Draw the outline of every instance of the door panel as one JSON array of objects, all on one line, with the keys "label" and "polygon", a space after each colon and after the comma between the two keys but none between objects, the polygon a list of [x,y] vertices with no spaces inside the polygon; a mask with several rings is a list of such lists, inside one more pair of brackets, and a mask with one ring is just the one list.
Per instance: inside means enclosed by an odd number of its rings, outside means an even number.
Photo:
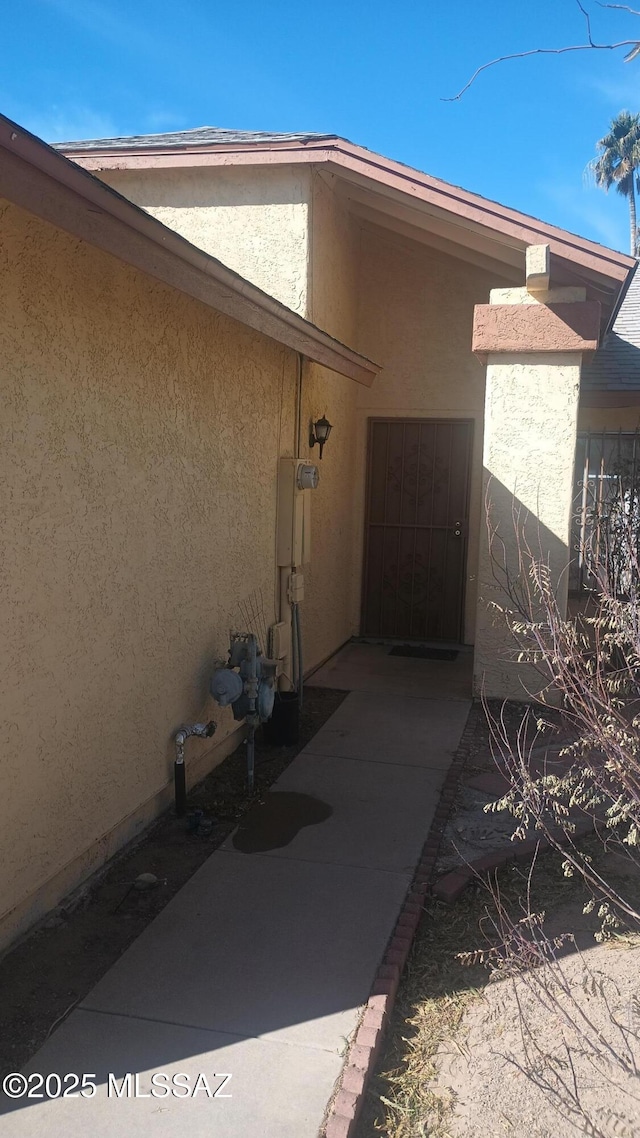
[{"label": "door panel", "polygon": [[463,610],[468,518],[468,492],[473,423],[466,420],[371,419],[369,432],[362,635],[396,639],[461,641],[463,633]]}]

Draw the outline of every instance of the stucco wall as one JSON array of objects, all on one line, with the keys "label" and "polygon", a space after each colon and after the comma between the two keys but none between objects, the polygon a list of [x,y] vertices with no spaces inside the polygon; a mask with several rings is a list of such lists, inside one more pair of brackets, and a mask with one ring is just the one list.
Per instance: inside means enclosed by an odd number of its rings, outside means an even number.
[{"label": "stucco wall", "polygon": [[640,429],[640,406],[632,407],[608,408],[592,408],[580,406],[578,416],[578,431],[614,431],[633,432]]},{"label": "stucco wall", "polygon": [[[354,347],[357,336],[359,226],[352,219],[336,178],[313,167],[247,167],[233,168],[196,168],[189,170],[105,171],[101,178],[179,232],[342,341]],[[358,629],[357,607],[354,617],[353,587],[360,574],[360,549],[354,542],[357,502],[352,491],[359,478],[353,444],[356,427],[356,384],[316,365],[305,362],[303,371],[300,454],[317,461],[319,450],[308,451],[309,424],[325,413],[335,427],[322,462],[320,487],[312,496],[312,557],[305,569],[305,597],[302,607],[305,670],[313,668]]]},{"label": "stucco wall", "polygon": [[312,258],[309,296],[311,317],[314,322],[339,340],[353,346],[358,336],[358,292],[360,281],[359,265],[361,226],[357,218],[351,214],[348,199],[339,179],[321,168],[313,168],[312,224],[310,242]]},{"label": "stucco wall", "polygon": [[480,545],[478,622],[474,672],[474,693],[498,698],[530,699],[544,686],[534,667],[518,661],[518,648],[501,608],[516,616],[513,599],[502,586],[505,565],[517,591],[526,594],[528,578],[519,583],[519,575],[526,574],[527,552],[548,566],[560,613],[566,610],[570,522],[581,360],[579,353],[515,354],[490,354],[487,363],[484,456],[484,473],[492,525],[497,538],[490,543],[485,530]]},{"label": "stucco wall", "polygon": [[189,741],[188,771],[191,779],[223,755],[231,720],[206,695],[212,663],[226,652],[229,626],[237,622],[237,602],[256,590],[263,595],[267,622],[275,616],[275,526],[277,455],[293,453],[295,354],[3,202],[0,213],[3,238],[0,361],[4,399],[2,422],[3,546],[2,575],[2,737],[3,793],[0,803],[0,929],[5,937],[25,926],[133,834],[171,797],[172,735],[183,722],[212,717],[220,722],[215,751],[204,757],[211,744]]},{"label": "stucco wall", "polygon": [[[302,612],[308,667],[327,658],[337,641],[342,643],[359,630],[353,618],[352,582],[360,553],[354,542],[358,504],[354,489],[358,482],[357,457],[353,444],[356,431],[356,410],[358,386],[317,365],[310,365],[304,370],[302,451],[306,454],[310,424],[324,414],[334,426],[320,466],[320,484],[312,499],[312,558],[305,571],[307,586]],[[312,257],[309,298],[309,315],[313,322],[347,344],[355,346],[356,339],[359,227],[354,222],[333,178],[314,170],[310,241]],[[318,462],[319,452],[317,446],[308,452],[311,459]],[[331,584],[338,576],[339,589]]]},{"label": "stucco wall", "polygon": [[307,166],[273,167],[248,166],[236,168],[207,168],[104,171],[97,174],[100,178],[194,244],[214,256],[292,309],[306,316],[309,308],[308,290],[311,193],[311,172]]},{"label": "stucco wall", "polygon": [[[339,180],[320,167],[249,167],[182,170],[108,171],[100,176],[126,195],[337,337],[384,366],[371,391],[356,387],[316,366],[306,366],[303,387],[303,454],[310,420],[326,414],[335,427],[322,464],[320,491],[313,498],[313,557],[306,571],[307,662],[322,658],[340,627],[345,637],[359,630],[360,618],[367,422],[369,416],[466,418],[474,420],[465,612],[465,641],[474,642],[479,534],[482,523],[482,430],[484,407],[484,368],[470,352],[474,305],[488,301],[490,289],[510,282],[360,219],[350,212],[348,198]],[[331,565],[337,566],[343,578],[347,611],[335,611],[336,598],[327,591]],[[321,614],[329,625],[323,637]]]},{"label": "stucco wall", "polygon": [[[485,379],[485,369],[470,352],[474,305],[488,300],[489,290],[501,282],[485,271],[367,223],[362,228],[357,348],[384,367],[371,389],[358,389],[357,459],[359,468],[357,521],[359,549],[362,543],[368,417],[382,416],[473,419],[474,431],[470,495],[470,510],[465,603],[465,642],[474,643],[479,532],[482,521],[482,449]],[[354,583],[355,619],[359,619],[361,558]]]}]

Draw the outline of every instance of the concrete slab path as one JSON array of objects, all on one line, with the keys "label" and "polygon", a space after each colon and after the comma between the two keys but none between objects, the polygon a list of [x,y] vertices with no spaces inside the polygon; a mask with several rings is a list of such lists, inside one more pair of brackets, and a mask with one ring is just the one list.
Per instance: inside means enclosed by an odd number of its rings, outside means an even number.
[{"label": "concrete slab path", "polygon": [[[30,1088],[43,1098],[1,1096],[0,1136],[14,1138],[108,1138],[135,1133],[171,1138],[316,1138],[352,1035],[421,852],[447,771],[469,711],[467,661],[436,662],[389,657],[384,646],[350,645],[311,680],[326,686],[356,688],[225,845],[213,854],[33,1058],[24,1073],[55,1074],[42,1088],[32,1079]],[[87,1075],[85,1093],[65,1075]],[[59,1075],[70,1096],[57,1095]]]}]

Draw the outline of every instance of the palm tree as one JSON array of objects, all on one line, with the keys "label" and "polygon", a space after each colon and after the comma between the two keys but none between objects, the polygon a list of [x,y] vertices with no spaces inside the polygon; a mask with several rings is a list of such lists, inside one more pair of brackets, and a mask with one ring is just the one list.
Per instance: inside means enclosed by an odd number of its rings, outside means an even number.
[{"label": "palm tree", "polygon": [[632,257],[638,256],[638,239],[635,194],[637,179],[637,171],[640,167],[640,114],[632,114],[627,111],[622,111],[612,120],[609,133],[596,143],[600,155],[590,163],[590,168],[595,178],[596,184],[608,191],[614,185],[619,193],[628,199],[630,222],[630,249]]}]

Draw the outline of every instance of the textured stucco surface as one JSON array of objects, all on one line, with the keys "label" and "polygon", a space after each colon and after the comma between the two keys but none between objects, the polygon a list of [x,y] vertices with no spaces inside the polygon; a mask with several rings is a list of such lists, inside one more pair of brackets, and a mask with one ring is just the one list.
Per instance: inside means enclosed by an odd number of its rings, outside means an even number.
[{"label": "textured stucco surface", "polygon": [[383,370],[371,389],[358,391],[358,508],[356,515],[361,536],[364,516],[364,479],[368,417],[380,416],[460,418],[474,420],[465,606],[465,642],[474,643],[478,546],[481,521],[482,473],[482,444],[484,405],[485,369],[471,353],[474,305],[485,301],[492,286],[502,283],[485,271],[367,223],[362,229],[359,291],[358,346],[382,364]]},{"label": "textured stucco surface", "polygon": [[[354,346],[357,336],[359,226],[353,221],[334,177],[311,167],[198,168],[187,170],[106,171],[99,176],[170,226],[345,343]],[[357,385],[319,366],[305,363],[303,370],[300,455],[318,461],[318,450],[308,451],[309,424],[325,413],[335,428],[322,460],[320,487],[311,497],[312,560],[305,567],[305,597],[302,607],[305,669],[310,669],[358,630],[358,607],[352,592],[359,583],[361,553],[356,541],[354,486],[358,480],[354,446]],[[292,449],[296,443],[293,427],[286,441]]]},{"label": "textured stucco surface", "polygon": [[[305,454],[310,423],[325,414],[334,426],[320,466],[320,485],[312,500],[312,557],[305,571],[307,581],[303,615],[307,641],[315,661],[326,659],[337,639],[343,642],[359,630],[352,592],[361,558],[360,549],[356,542],[358,501],[355,489],[358,480],[357,455],[354,446],[358,384],[343,381],[335,374],[315,365],[306,368],[303,392],[303,429],[302,447]],[[353,221],[333,179],[314,170],[310,243],[312,250],[312,269],[309,296],[309,315],[313,322],[352,347],[356,341],[359,228]],[[309,452],[313,461],[318,461],[318,447]],[[339,587],[332,584],[337,578]]]},{"label": "textured stucco surface", "polygon": [[[3,205],[1,356],[6,402],[2,474],[6,490],[3,623],[5,815],[0,814],[0,850],[7,868],[0,895],[0,935],[25,925],[150,820],[170,798],[174,731],[186,720],[215,717],[220,723],[215,745],[190,742],[190,768],[201,775],[233,742],[231,718],[209,703],[207,687],[211,665],[224,653],[240,600],[261,591],[268,623],[279,613],[275,545],[278,456],[295,453],[297,358],[277,344],[10,206]],[[368,417],[465,418],[474,421],[464,639],[474,642],[479,550],[483,526],[483,439],[486,370],[470,352],[474,307],[505,281],[356,217],[332,176],[318,169],[246,167],[241,169],[111,171],[103,178],[188,238],[339,338],[382,364],[384,370],[369,391],[309,362],[303,365],[300,454],[307,455],[309,423],[324,413],[334,425],[312,501],[311,554],[302,609],[305,669],[312,669],[359,629]],[[489,368],[485,465],[504,492],[507,514],[514,495],[541,518],[556,562],[565,557],[577,407],[579,357],[494,358]],[[511,669],[499,658],[504,644],[487,615],[483,589],[478,667],[502,695],[511,690]],[[637,420],[630,410],[614,414],[620,426]],[[585,411],[592,422],[610,413]],[[479,573],[488,587],[486,557]]]},{"label": "textured stucco surface", "polygon": [[[566,603],[568,549],[581,359],[579,354],[526,354],[489,356],[487,367],[484,449],[484,477],[493,522],[498,524],[501,544],[494,548],[499,562],[505,557],[512,573],[517,573],[518,553],[514,516],[519,515],[533,553],[548,561],[553,579],[560,581],[558,595],[561,611]],[[492,696],[524,699],[540,690],[540,680],[527,665],[516,666],[514,643],[503,616],[491,607],[495,605],[513,607],[495,580],[486,528],[480,542],[478,619],[474,668],[476,692]]]},{"label": "textured stucco surface", "polygon": [[[9,931],[38,915],[38,896],[53,900],[45,885],[58,877],[67,887],[109,852],[151,817],[172,779],[172,734],[185,720],[213,717],[218,720],[217,754],[233,721],[208,701],[207,690],[211,664],[225,653],[230,625],[237,623],[237,603],[256,589],[263,593],[267,621],[275,616],[275,527],[278,454],[292,454],[295,354],[3,202],[0,215],[3,236],[1,317],[3,537],[2,574],[2,755],[4,791],[0,813],[0,913]],[[198,764],[211,744],[190,741],[189,764]]]},{"label": "textured stucco surface", "polygon": [[630,432],[640,429],[640,406],[633,406],[616,408],[598,408],[580,407],[578,417],[578,431],[616,431],[620,430]]},{"label": "textured stucco surface", "polygon": [[473,333],[473,351],[477,353],[542,352],[571,352],[594,351],[598,348],[601,312],[600,303],[586,300],[579,302],[564,302],[544,304],[524,304],[517,300],[515,304],[489,304],[476,306]]},{"label": "textured stucco surface", "polygon": [[[351,213],[339,180],[319,168],[253,167],[180,170],[105,171],[99,176],[198,245],[223,260],[336,337],[384,365],[371,390],[359,389],[322,368],[305,365],[303,392],[303,454],[310,421],[325,413],[335,427],[323,460],[321,486],[313,498],[312,559],[305,571],[307,585],[303,613],[307,629],[307,663],[327,653],[340,628],[343,638],[359,630],[360,618],[367,420],[371,416],[469,418],[475,421],[465,606],[465,641],[474,642],[477,560],[481,507],[482,425],[484,406],[484,367],[471,354],[474,305],[487,301],[491,288],[507,284],[487,272],[366,222]],[[344,589],[339,598],[329,586],[332,565],[341,575]]]},{"label": "textured stucco surface", "polygon": [[173,169],[102,171],[97,176],[193,243],[218,259],[300,314],[308,315],[308,291],[311,190],[311,172],[307,167],[198,168],[182,170]]}]

